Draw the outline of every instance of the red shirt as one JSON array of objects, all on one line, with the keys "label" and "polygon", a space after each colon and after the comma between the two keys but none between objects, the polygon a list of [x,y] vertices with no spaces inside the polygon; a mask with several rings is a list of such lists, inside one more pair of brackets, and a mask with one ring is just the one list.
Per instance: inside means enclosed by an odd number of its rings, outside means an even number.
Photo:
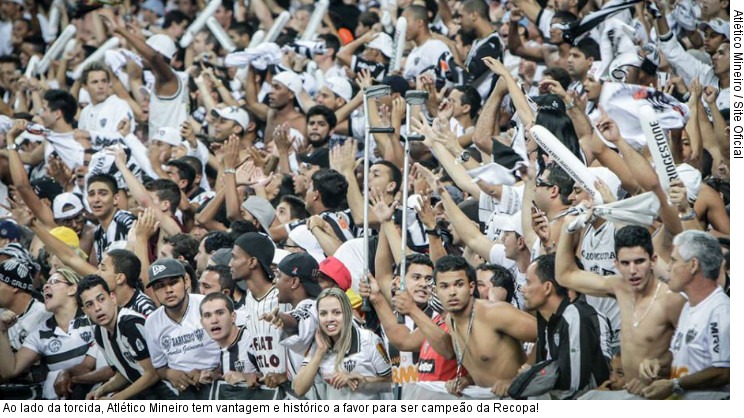
[{"label": "red shirt", "polygon": [[[418,365],[418,381],[442,381],[446,382],[455,378],[457,370],[457,364],[456,360],[447,360],[435,351],[426,340],[421,346]],[[449,329],[441,315],[437,315],[432,319],[440,328],[449,333]],[[468,375],[464,367],[460,371],[460,376]]]}]

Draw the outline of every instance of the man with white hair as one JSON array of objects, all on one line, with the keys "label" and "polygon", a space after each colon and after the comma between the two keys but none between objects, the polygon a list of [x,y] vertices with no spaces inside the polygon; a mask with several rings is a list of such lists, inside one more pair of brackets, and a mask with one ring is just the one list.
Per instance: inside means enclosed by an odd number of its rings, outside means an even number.
[{"label": "man with white hair", "polygon": [[[724,257],[718,240],[707,232],[688,230],[674,237],[674,248],[668,268],[670,290],[677,293],[684,293],[687,300],[683,307],[670,348],[673,357],[670,378],[656,380],[643,390],[643,396],[652,399],[664,399],[674,395],[690,399],[722,399],[730,396],[730,299],[717,283]],[[646,361],[641,366],[641,373],[646,373],[648,378],[657,379],[661,372],[658,362]]]}]

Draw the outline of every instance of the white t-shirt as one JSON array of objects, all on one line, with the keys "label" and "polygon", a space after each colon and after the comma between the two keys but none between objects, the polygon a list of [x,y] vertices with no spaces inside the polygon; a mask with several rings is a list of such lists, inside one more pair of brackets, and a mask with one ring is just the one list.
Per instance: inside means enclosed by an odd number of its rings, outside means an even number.
[{"label": "white t-shirt", "polygon": [[216,342],[210,338],[201,325],[199,307],[204,295],[188,294],[187,299],[188,307],[181,321],[177,323],[167,316],[164,305],[160,307],[147,318],[145,324],[146,337],[152,363],[155,368],[167,366],[172,369],[188,372],[196,369],[200,370],[213,369],[219,364],[220,354],[220,349]]},{"label": "white t-shirt", "polygon": [[[597,229],[590,225],[586,229],[583,236],[580,257],[584,270],[592,272],[601,276],[609,276],[618,274],[614,263],[616,256],[614,246],[615,225],[607,220]],[[612,326],[613,336],[610,342],[613,347],[619,345],[620,326],[621,324],[619,307],[615,298],[586,295],[586,301],[599,312],[605,315],[609,320]]]},{"label": "white t-shirt", "polygon": [[297,321],[298,332],[292,336],[282,332],[280,344],[286,348],[287,358],[287,373],[292,380],[299,371],[304,360],[305,356],[314,340],[318,324],[316,301],[312,299],[306,299],[297,304],[296,308],[291,311],[286,312]]},{"label": "white t-shirt", "polygon": [[429,38],[425,43],[414,48],[410,53],[406,59],[403,74],[404,78],[408,80],[412,80],[423,71],[426,67],[436,66],[439,58],[444,52],[450,51],[446,44],[439,39]]},{"label": "white t-shirt", "polygon": [[93,130],[108,133],[118,133],[118,125],[121,120],[125,118],[129,119],[130,123],[130,132],[133,133],[135,128],[134,116],[130,106],[127,102],[112,94],[104,101],[96,105],[88,104],[81,112],[78,124],[79,129],[90,131]]},{"label": "white t-shirt", "polygon": [[67,165],[70,169],[74,169],[80,166],[84,165],[84,147],[74,139],[73,131],[64,133],[51,132],[45,136],[46,141],[44,147],[45,165],[49,166],[49,157],[55,152],[66,166]]},{"label": "white t-shirt", "polygon": [[672,368],[672,376],[679,377],[695,373],[710,367],[730,368],[730,299],[719,286],[715,291],[704,300],[692,308],[688,301],[683,307],[675,334],[670,349],[673,355]]},{"label": "white t-shirt", "polygon": [[[392,372],[389,358],[382,341],[379,336],[368,330],[353,326],[351,346],[340,365],[341,369],[349,373],[358,373],[362,376],[369,377],[376,377],[389,376]],[[327,384],[323,384],[326,394],[320,398],[327,400],[375,400],[380,399],[380,392],[366,392],[362,390],[352,391],[345,387],[338,390]],[[319,377],[326,383],[328,382],[335,372],[336,353],[328,351],[321,362],[318,372]],[[303,366],[310,362],[317,347],[313,346],[303,363]]]},{"label": "white t-shirt", "polygon": [[[19,315],[13,326],[8,329],[8,336],[11,347],[15,350],[20,349],[27,337],[34,328],[38,327],[39,324],[44,322],[53,315],[45,309],[44,304],[34,299],[32,299],[26,311]],[[0,314],[4,313],[5,309],[0,309]]]}]

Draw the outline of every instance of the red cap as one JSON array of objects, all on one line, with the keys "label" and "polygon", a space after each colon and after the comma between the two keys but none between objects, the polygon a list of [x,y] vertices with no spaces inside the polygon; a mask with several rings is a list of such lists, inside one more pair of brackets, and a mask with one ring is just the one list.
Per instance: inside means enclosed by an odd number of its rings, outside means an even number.
[{"label": "red cap", "polygon": [[342,45],[346,45],[353,41],[354,40],[354,36],[350,30],[346,28],[342,28],[338,30],[338,32],[339,38],[342,44]]},{"label": "red cap", "polygon": [[339,287],[344,291],[348,290],[351,286],[352,279],[351,278],[351,274],[347,267],[339,260],[332,256],[322,261],[319,265],[319,271],[323,273],[336,282]]}]

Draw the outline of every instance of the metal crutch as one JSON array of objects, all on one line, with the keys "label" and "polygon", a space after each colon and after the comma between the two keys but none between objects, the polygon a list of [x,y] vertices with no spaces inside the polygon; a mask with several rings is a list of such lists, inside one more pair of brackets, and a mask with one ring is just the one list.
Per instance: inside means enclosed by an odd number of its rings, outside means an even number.
[{"label": "metal crutch", "polygon": [[[369,145],[372,140],[372,134],[391,134],[395,132],[394,128],[390,127],[371,127],[369,115],[369,100],[379,97],[390,95],[391,87],[386,85],[378,85],[367,87],[364,91],[365,136],[364,151],[364,196],[363,219],[363,240],[364,238],[363,253],[364,264],[362,281],[366,281],[369,273],[369,157]],[[369,303],[369,299],[365,297],[362,302],[362,311],[367,312],[371,311],[371,307]]]},{"label": "metal crutch", "polygon": [[[415,133],[411,132],[411,107],[424,105],[428,99],[428,92],[421,90],[412,90],[405,93],[406,109],[406,120],[407,134],[404,138],[403,190],[401,228],[401,236],[400,277],[400,290],[405,291],[407,233],[408,191],[410,156],[410,141],[421,141],[425,138],[419,133]],[[398,314],[397,319],[400,324],[406,323],[403,315]]]}]

